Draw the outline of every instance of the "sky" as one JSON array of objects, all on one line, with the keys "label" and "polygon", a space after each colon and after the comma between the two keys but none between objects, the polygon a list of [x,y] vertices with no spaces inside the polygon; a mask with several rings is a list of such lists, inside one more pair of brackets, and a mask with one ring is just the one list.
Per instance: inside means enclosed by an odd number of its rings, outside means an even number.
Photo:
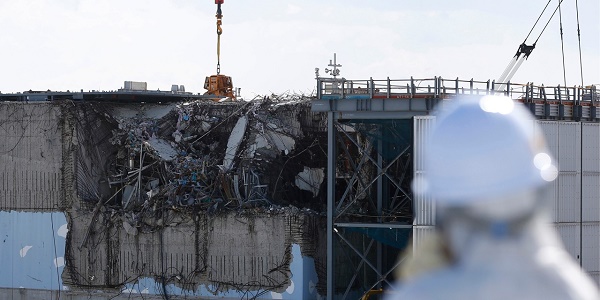
[{"label": "sky", "polygon": [[[239,87],[243,98],[282,93],[311,94],[315,92],[315,68],[319,68],[321,77],[335,52],[344,78],[353,80],[380,79],[432,78],[436,76],[484,81],[498,78],[530,31],[548,0],[505,0],[501,1],[457,0],[402,1],[398,0],[226,0],[222,7],[223,19],[221,42],[221,73],[232,77],[234,86]],[[172,84],[184,85],[187,91],[203,94],[204,77],[216,73],[216,6],[212,0],[0,0],[0,92],[5,93],[29,90],[114,90],[123,87],[124,81],[145,81],[152,90],[169,90]],[[600,0],[564,0],[561,5],[566,83],[570,86],[581,84],[575,3],[579,9],[584,84],[600,84]],[[539,39],[533,52],[513,77],[512,82],[551,85],[564,84],[558,12]],[[559,1],[553,0],[526,42],[533,44]]]}]

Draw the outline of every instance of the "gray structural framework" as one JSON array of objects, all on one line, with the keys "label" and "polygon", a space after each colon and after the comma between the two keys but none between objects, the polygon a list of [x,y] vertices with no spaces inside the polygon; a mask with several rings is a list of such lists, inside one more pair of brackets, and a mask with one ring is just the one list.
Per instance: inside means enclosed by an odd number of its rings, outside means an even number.
[{"label": "gray structural framework", "polygon": [[575,87],[551,87],[509,83],[497,84],[493,81],[450,80],[437,77],[422,79],[347,80],[336,73],[334,78],[319,77],[317,69],[317,97],[312,102],[313,112],[327,112],[328,146],[327,179],[327,299],[338,299],[357,298],[364,295],[378,293],[392,288],[393,271],[401,262],[400,251],[407,246],[409,236],[419,234],[414,230],[416,216],[423,210],[434,211],[433,207],[423,207],[425,202],[415,200],[410,190],[410,184],[416,169],[412,166],[417,160],[419,146],[415,141],[425,128],[414,123],[431,113],[435,106],[462,95],[478,95],[503,94],[527,106],[537,119],[560,122],[568,121],[586,123],[600,123],[600,107],[597,86]]}]

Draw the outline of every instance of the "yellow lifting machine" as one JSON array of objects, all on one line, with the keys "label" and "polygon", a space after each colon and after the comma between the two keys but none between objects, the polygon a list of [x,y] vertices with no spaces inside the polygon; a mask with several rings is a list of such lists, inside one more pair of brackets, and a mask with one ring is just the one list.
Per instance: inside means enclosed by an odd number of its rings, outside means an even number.
[{"label": "yellow lifting machine", "polygon": [[221,27],[222,21],[222,16],[221,6],[224,2],[224,0],[215,0],[215,4],[217,4],[217,10],[216,14],[217,22],[216,21],[217,29],[217,70],[216,75],[211,75],[206,77],[205,79],[204,88],[208,91],[204,94],[219,96],[220,97],[228,97],[235,100],[235,96],[233,93],[233,85],[231,77],[224,75],[220,75],[220,38],[223,31]]}]

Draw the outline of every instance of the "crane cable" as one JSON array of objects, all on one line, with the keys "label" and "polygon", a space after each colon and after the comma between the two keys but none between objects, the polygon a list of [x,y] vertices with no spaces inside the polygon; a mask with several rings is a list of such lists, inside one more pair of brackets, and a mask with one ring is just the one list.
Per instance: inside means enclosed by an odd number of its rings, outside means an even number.
[{"label": "crane cable", "polygon": [[565,62],[564,45],[563,32],[562,15],[561,8],[561,4],[560,1],[558,6],[559,10],[559,18],[560,28],[561,48],[562,59],[563,75],[564,86],[566,89],[566,71]]},{"label": "crane cable", "polygon": [[[560,7],[560,6],[563,1],[564,0],[560,0],[560,1],[557,7],[552,14],[544,27],[538,36],[534,44],[535,45],[545,30],[555,14]],[[551,1],[553,0],[549,0]]]},{"label": "crane cable", "polygon": [[539,16],[538,17],[536,21],[532,27],[530,31],[524,40],[523,43],[525,43],[533,31],[535,27],[541,18],[548,6],[552,0],[549,0]]},{"label": "crane cable", "polygon": [[216,14],[217,22],[216,21],[217,29],[217,75],[221,74],[220,73],[220,38],[222,33],[222,29],[221,26],[222,22],[221,17],[222,19],[221,3],[218,3],[218,6]]},{"label": "crane cable", "polygon": [[575,2],[576,6],[577,24],[577,30],[579,49],[579,57],[580,69],[581,83],[582,87],[584,86],[583,69],[582,61],[581,42],[580,27],[579,22],[579,18],[578,1],[576,0]]}]

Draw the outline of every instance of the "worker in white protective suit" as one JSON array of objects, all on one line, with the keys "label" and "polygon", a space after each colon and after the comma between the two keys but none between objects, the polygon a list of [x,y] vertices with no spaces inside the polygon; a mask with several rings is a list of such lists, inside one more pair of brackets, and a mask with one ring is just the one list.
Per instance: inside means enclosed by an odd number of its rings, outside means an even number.
[{"label": "worker in white protective suit", "polygon": [[403,280],[398,283],[398,292],[387,294],[388,299],[600,299],[597,287],[565,250],[550,222],[548,198],[543,196],[544,186],[557,177],[558,172],[539,129],[524,106],[506,97],[495,96],[454,100],[440,110],[423,153],[424,175],[413,182],[413,192],[431,196],[437,202],[437,242],[425,243],[430,249],[416,249],[414,259],[403,267]]}]

